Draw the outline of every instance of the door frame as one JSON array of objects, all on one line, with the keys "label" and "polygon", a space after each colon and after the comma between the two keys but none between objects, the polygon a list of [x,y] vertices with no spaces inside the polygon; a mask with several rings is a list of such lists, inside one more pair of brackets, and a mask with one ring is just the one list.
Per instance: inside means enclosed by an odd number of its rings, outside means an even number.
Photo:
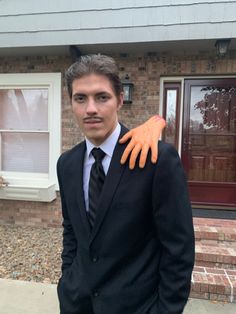
[{"label": "door frame", "polygon": [[[194,76],[160,76],[160,96],[159,113],[162,117],[164,113],[164,84],[166,83],[177,82],[181,83],[181,90],[179,111],[179,140],[177,149],[179,154],[182,160],[183,156],[182,155],[183,135],[184,121],[183,122],[184,116],[184,84],[185,80],[191,80],[198,79],[200,80],[229,79],[231,78],[236,79],[236,75],[198,75]],[[207,203],[205,200],[204,195],[201,195],[201,202],[192,201],[193,207],[216,208],[227,209],[232,209],[236,210],[236,204],[232,203],[233,204],[228,204],[213,202]],[[225,193],[232,193],[235,189],[235,184],[226,183],[222,183],[222,188]],[[192,187],[198,186],[201,182],[188,182],[190,193],[194,193]],[[193,195],[193,200],[197,195]],[[212,184],[213,189],[214,191],[214,184]]]}]

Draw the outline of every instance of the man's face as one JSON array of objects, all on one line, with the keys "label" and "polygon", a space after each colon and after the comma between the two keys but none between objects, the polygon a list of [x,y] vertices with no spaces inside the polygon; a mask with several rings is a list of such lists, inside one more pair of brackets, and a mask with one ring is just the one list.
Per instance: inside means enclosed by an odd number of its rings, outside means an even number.
[{"label": "man's face", "polygon": [[123,103],[123,94],[120,95],[118,99],[113,90],[110,81],[106,76],[94,74],[89,74],[73,81],[72,86],[72,109],[81,130],[84,134],[94,145],[98,146],[103,143],[106,139],[114,130],[118,122],[117,112],[121,107]]}]

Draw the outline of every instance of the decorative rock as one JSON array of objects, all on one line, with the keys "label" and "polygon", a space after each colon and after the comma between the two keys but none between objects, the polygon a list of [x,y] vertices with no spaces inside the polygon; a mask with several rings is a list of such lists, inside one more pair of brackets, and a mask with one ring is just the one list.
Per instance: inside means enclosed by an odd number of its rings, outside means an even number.
[{"label": "decorative rock", "polygon": [[25,226],[5,225],[0,225],[0,278],[6,278],[51,283],[57,283],[60,276],[61,268],[61,263],[62,235],[62,228],[42,228]]}]

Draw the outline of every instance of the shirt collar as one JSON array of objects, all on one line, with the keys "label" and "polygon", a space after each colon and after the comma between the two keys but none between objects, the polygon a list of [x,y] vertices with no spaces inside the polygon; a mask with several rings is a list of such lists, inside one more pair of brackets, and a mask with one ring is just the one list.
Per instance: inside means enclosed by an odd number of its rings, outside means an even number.
[{"label": "shirt collar", "polygon": [[[105,153],[107,155],[111,158],[116,144],[120,134],[121,128],[119,122],[114,130],[106,140],[99,146]],[[94,147],[96,147],[95,145],[90,142],[87,138],[85,138],[87,150],[86,152],[87,156],[88,159],[89,157],[91,152]]]}]

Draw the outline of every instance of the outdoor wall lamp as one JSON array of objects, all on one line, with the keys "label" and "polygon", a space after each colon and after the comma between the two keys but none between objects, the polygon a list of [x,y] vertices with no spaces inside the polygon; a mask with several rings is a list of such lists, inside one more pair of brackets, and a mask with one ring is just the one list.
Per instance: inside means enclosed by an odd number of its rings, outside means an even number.
[{"label": "outdoor wall lamp", "polygon": [[224,57],[228,51],[228,48],[231,40],[229,39],[221,39],[216,41],[215,46],[217,51],[217,55],[220,57]]},{"label": "outdoor wall lamp", "polygon": [[1,176],[0,177],[0,189],[8,186],[8,182]]},{"label": "outdoor wall lamp", "polygon": [[131,104],[132,102],[133,88],[134,84],[129,80],[129,77],[127,73],[125,77],[125,78],[122,82],[124,95],[124,99],[123,103],[126,104]]}]

